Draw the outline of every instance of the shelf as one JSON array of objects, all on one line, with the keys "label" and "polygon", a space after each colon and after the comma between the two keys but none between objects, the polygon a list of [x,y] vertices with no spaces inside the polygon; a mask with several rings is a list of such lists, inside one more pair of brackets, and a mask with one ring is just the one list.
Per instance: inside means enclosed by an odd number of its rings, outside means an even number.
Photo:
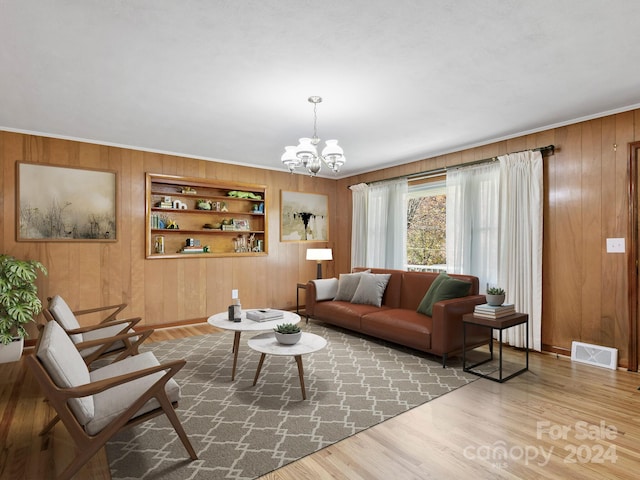
[{"label": "shelf", "polygon": [[221,215],[225,214],[229,216],[234,215],[245,215],[264,216],[264,213],[249,211],[230,211],[232,210],[224,211],[211,210],[195,209],[177,209],[173,208],[151,207],[151,211],[156,212],[188,213],[201,214],[217,214]]},{"label": "shelf", "polygon": [[[146,259],[185,258],[208,258],[236,256],[266,256],[268,251],[266,187],[262,185],[223,182],[201,178],[176,176],[146,173]],[[185,253],[178,253],[185,245],[194,244],[209,247],[209,252]],[[236,230],[223,230],[219,228],[202,228],[204,224],[220,224],[224,220],[233,220]],[[247,192],[262,198],[242,198],[227,195],[230,191]],[[196,208],[197,204],[204,199],[214,208],[208,210]],[[180,228],[155,228],[173,223]],[[160,207],[161,202],[167,205],[180,205],[181,208]],[[192,188],[196,193],[182,193],[182,188]],[[253,210],[259,204],[261,212]]]},{"label": "shelf", "polygon": [[180,234],[178,233],[196,234],[200,233],[209,234],[230,234],[228,233],[236,234],[240,233],[249,234],[264,234],[264,231],[254,230],[232,230],[210,229],[198,229],[194,230],[180,229],[152,229],[151,232],[159,235],[167,233],[168,234],[175,233]]}]

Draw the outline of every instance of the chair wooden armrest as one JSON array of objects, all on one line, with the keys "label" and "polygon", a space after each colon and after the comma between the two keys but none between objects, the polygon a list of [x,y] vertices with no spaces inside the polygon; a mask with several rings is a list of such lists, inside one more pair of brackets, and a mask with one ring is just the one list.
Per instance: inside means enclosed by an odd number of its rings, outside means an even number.
[{"label": "chair wooden armrest", "polygon": [[[96,360],[101,359],[109,354],[119,353],[111,362],[119,361],[131,355],[137,355],[140,347],[143,343],[154,331],[153,329],[140,330],[142,331],[122,333],[114,336],[80,342],[74,345],[80,351],[95,347],[99,347],[89,355],[83,356],[86,364],[90,365]],[[125,347],[115,349],[111,348],[121,341]]]},{"label": "chair wooden armrest", "polygon": [[123,325],[122,332],[125,332],[131,329],[141,321],[141,317],[135,317],[128,319],[118,319],[87,326],[82,326],[78,328],[66,329],[68,334],[81,334],[87,332],[94,331],[106,328],[112,326],[121,324]]},{"label": "chair wooden armrest", "polygon": [[[64,388],[53,386],[57,391],[57,394],[66,399],[73,398],[80,398],[97,394],[109,389],[161,371],[167,371],[158,381],[157,380],[149,390],[155,391],[157,385],[163,385],[187,364],[185,359],[179,359],[152,367],[137,371],[93,382],[76,387]],[[149,395],[147,399],[152,397],[154,395]]]},{"label": "chair wooden armrest", "polygon": [[100,312],[112,309],[115,309],[115,311],[111,313],[100,322],[102,323],[107,322],[115,319],[118,314],[127,307],[128,303],[121,303],[123,304],[112,305],[92,308],[72,311],[76,316],[94,313]]}]

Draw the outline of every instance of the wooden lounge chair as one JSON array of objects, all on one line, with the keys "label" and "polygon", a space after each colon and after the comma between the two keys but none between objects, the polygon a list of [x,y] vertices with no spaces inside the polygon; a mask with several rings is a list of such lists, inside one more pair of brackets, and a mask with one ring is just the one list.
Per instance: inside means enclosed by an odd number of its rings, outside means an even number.
[{"label": "wooden lounge chair", "polygon": [[25,361],[42,389],[45,396],[58,415],[44,427],[40,435],[47,434],[60,419],[65,426],[77,447],[77,455],[61,474],[59,479],[70,479],[114,435],[125,428],[136,425],[160,414],[166,414],[192,460],[198,458],[175,412],[180,395],[180,387],[172,377],[187,363],[183,359],[160,364],[152,352],[145,352],[91,371],[67,334],[57,322],[49,321],[41,329],[34,354],[25,356]]},{"label": "wooden lounge chair", "polygon": [[[116,319],[115,317],[127,304],[113,305],[82,310],[72,311],[64,299],[60,295],[49,298],[49,305],[43,311],[45,317],[48,321],[55,320],[67,333],[80,352],[87,365],[106,356],[117,355],[114,361],[120,360],[130,355],[138,354],[138,348],[153,330],[149,330],[147,335],[134,335],[107,343],[99,341],[125,333],[134,333],[133,327],[142,319],[138,317],[127,319]],[[98,324],[81,327],[76,316],[109,310],[114,309],[116,310]]]}]

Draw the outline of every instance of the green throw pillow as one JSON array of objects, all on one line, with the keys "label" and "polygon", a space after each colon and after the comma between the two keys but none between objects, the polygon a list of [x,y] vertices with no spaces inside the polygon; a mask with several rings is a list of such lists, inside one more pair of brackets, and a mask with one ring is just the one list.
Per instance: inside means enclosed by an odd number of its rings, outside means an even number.
[{"label": "green throw pillow", "polygon": [[433,304],[443,300],[463,297],[467,295],[471,287],[471,283],[449,277],[441,281],[434,293],[432,301],[424,310],[424,311],[419,312],[424,314],[432,317]]},{"label": "green throw pillow", "polygon": [[428,290],[421,301],[417,309],[417,312],[430,316],[433,303],[434,303],[433,299],[435,294],[437,290],[440,285],[445,279],[450,278],[446,273],[440,273],[433,281]]}]

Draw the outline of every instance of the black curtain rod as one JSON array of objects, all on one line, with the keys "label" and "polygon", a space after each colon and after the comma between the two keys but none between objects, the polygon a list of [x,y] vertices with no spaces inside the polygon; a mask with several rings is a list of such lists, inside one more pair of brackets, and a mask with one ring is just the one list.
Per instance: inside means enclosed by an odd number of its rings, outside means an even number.
[{"label": "black curtain rod", "polygon": [[[453,169],[486,163],[495,161],[499,158],[496,156],[488,158],[454,165],[446,167],[443,167],[415,174],[405,175],[398,176],[372,182],[363,182],[368,184],[394,180],[405,177],[409,179],[415,179],[421,177],[426,177],[444,173],[449,169]],[[555,151],[555,145],[548,145],[548,146],[518,151],[509,153],[509,154],[516,153],[520,153],[528,151],[539,151],[543,156],[548,155],[553,155]],[[350,185],[346,188],[348,188],[354,185]]]}]

